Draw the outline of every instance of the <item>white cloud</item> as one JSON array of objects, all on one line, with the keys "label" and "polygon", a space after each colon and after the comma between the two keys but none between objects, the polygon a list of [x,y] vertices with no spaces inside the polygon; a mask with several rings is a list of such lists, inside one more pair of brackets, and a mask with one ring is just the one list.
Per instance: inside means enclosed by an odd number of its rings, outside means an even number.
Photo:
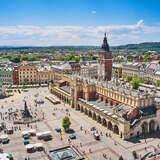
[{"label": "white cloud", "polygon": [[143,27],[144,25],[144,20],[139,20],[137,23],[138,28],[139,27]]},{"label": "white cloud", "polygon": [[93,11],[92,9],[91,14],[96,14],[97,13],[94,9]]},{"label": "white cloud", "polygon": [[160,26],[151,26],[145,25],[143,20],[139,20],[137,23],[128,25],[117,25],[95,26],[86,26],[88,27],[82,26],[27,26],[23,25],[13,26],[0,26],[0,45],[46,45],[44,46],[51,45],[99,45],[103,42],[102,41],[104,35],[104,32],[107,32],[109,37],[108,37],[110,45],[116,45],[130,43],[137,43],[145,41],[160,41]]}]

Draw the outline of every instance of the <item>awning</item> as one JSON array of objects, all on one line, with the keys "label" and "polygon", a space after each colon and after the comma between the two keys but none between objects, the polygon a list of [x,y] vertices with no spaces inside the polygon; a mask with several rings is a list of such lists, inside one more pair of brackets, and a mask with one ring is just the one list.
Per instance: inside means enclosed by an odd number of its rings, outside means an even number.
[{"label": "awning", "polygon": [[34,148],[34,145],[33,144],[29,144],[25,146],[27,148],[25,149],[30,149]]},{"label": "awning", "polygon": [[35,147],[40,148],[38,147],[43,147],[43,143],[38,143],[34,144],[34,146]]},{"label": "awning", "polygon": [[2,135],[1,134],[0,139],[7,139],[8,137],[8,135]]}]

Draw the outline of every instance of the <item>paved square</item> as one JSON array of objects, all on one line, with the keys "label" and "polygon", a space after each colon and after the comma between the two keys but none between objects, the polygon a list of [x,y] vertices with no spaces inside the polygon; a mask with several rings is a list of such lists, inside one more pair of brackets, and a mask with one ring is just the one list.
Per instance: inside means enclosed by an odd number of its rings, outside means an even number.
[{"label": "paved square", "polygon": [[[7,126],[11,126],[15,128],[14,134],[8,136],[10,140],[9,144],[1,145],[1,148],[3,148],[4,152],[13,153],[16,160],[22,160],[26,158],[26,157],[30,157],[30,160],[48,160],[47,155],[43,152],[27,153],[25,147],[23,143],[23,139],[21,135],[21,131],[29,129],[34,128],[39,132],[49,130],[51,131],[53,137],[53,141],[44,142],[39,140],[35,137],[30,138],[30,143],[36,143],[40,142],[44,143],[45,148],[46,152],[57,148],[66,146],[70,145],[74,145],[79,151],[79,152],[83,154],[86,159],[97,160],[108,159],[103,157],[105,153],[109,160],[118,160],[121,154],[125,160],[133,160],[132,151],[135,151],[142,156],[150,151],[155,149],[160,142],[159,138],[150,138],[146,140],[141,140],[136,143],[125,141],[114,135],[106,128],[82,113],[61,102],[61,104],[54,105],[45,98],[45,96],[54,96],[50,94],[48,88],[35,88],[33,89],[29,89],[28,92],[20,92],[22,93],[15,92],[13,97],[6,98],[0,100],[0,104],[1,106],[0,111],[4,117],[0,121],[5,121],[7,124]],[[45,119],[42,121],[30,124],[29,126],[25,125],[13,125],[7,118],[7,116],[5,120],[5,112],[7,112],[9,108],[18,109],[23,108],[24,104],[23,99],[26,99],[27,104],[30,108],[35,109],[43,113],[44,111]],[[70,110],[69,111],[71,123],[71,128],[74,129],[77,138],[74,140],[68,141],[69,135],[62,131],[62,135],[56,132],[55,128],[62,126],[62,121],[63,117],[67,115],[66,109]],[[100,142],[94,139],[93,132],[89,129],[94,126],[101,135],[102,133]],[[34,99],[39,99],[44,100],[44,104],[38,105],[36,108]],[[106,137],[106,132],[111,134],[111,137]],[[81,125],[83,129],[81,131]],[[3,134],[3,131],[0,133]]]}]

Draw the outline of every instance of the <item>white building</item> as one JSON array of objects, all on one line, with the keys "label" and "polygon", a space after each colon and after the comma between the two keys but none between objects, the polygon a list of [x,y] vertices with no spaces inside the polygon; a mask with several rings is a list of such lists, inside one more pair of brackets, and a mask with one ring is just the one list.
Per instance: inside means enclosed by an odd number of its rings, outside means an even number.
[{"label": "white building", "polygon": [[13,84],[13,68],[7,65],[7,64],[5,65],[1,65],[0,68],[0,82],[5,85],[8,85]]}]

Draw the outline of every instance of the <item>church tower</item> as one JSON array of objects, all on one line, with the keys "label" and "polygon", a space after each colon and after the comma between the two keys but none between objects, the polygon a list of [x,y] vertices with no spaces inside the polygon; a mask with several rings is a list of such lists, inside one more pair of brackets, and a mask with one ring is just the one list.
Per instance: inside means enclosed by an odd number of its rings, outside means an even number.
[{"label": "church tower", "polygon": [[112,76],[112,54],[109,48],[109,46],[107,41],[106,32],[105,35],[101,49],[99,53],[99,58],[98,75],[100,80],[105,80],[110,81]]}]

